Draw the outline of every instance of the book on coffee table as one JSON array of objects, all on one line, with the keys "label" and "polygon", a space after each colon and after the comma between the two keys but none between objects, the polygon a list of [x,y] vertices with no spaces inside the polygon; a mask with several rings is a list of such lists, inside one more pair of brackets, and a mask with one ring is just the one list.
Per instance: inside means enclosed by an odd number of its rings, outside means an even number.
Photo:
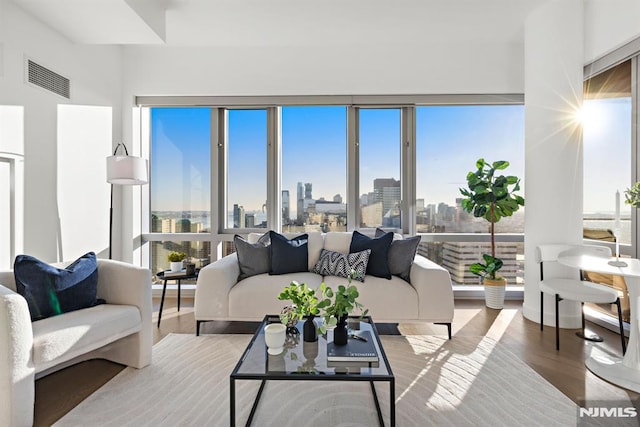
[{"label": "book on coffee table", "polygon": [[346,345],[338,346],[331,342],[327,342],[327,362],[378,362],[379,360],[377,352],[374,344],[372,334],[368,331],[359,331],[357,335],[359,339],[354,338],[350,336]]}]

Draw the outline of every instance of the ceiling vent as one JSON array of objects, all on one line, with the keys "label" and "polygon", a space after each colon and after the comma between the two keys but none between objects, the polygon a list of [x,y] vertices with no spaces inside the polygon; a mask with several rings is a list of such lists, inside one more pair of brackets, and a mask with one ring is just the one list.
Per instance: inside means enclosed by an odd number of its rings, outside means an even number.
[{"label": "ceiling vent", "polygon": [[70,100],[70,80],[44,67],[29,59],[27,59],[27,79],[28,83],[38,86],[61,96]]}]

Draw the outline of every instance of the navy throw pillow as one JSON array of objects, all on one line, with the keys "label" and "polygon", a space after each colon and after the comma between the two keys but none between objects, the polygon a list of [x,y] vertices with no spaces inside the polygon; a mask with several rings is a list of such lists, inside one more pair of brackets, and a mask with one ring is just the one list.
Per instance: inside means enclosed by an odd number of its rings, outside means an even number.
[{"label": "navy throw pillow", "polygon": [[274,275],[284,274],[298,272],[308,272],[308,234],[303,234],[294,238],[289,240],[285,236],[273,231],[269,231],[271,243],[270,248],[270,270],[269,274]]},{"label": "navy throw pillow", "polygon": [[16,257],[14,264],[14,273],[17,292],[27,300],[32,322],[53,316],[93,306],[101,302],[97,300],[97,291],[98,273],[95,253],[89,252],[78,259],[64,269],[57,268],[28,255],[20,255]]},{"label": "navy throw pillow", "polygon": [[377,238],[371,238],[359,232],[354,230],[352,236],[349,252],[352,253],[364,251],[371,248],[371,252],[367,266],[366,274],[387,279],[391,279],[392,275],[389,269],[388,260],[388,253],[393,237],[393,233],[389,232]]}]

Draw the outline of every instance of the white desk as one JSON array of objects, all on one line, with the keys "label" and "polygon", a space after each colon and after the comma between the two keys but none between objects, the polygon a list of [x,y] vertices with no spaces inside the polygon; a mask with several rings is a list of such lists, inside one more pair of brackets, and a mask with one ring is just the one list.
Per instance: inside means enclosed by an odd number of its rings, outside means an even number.
[{"label": "white desk", "polygon": [[625,356],[621,359],[602,354],[591,354],[585,363],[588,369],[598,376],[612,383],[640,393],[640,349],[638,315],[638,299],[640,295],[640,260],[627,258],[621,259],[627,263],[628,267],[615,267],[608,264],[609,259],[582,255],[584,256],[562,256],[557,259],[559,263],[574,268],[606,274],[610,274],[624,276],[628,289],[630,304],[630,332],[628,344]]}]

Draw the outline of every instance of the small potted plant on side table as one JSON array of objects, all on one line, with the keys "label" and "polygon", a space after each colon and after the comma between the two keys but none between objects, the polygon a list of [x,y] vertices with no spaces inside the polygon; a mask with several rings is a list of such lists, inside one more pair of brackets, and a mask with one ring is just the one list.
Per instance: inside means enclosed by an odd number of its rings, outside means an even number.
[{"label": "small potted plant on side table", "polygon": [[363,305],[357,301],[359,294],[357,287],[351,283],[356,273],[352,271],[347,278],[348,282],[347,286],[339,285],[335,291],[324,283],[321,284],[320,289],[322,297],[323,316],[324,321],[320,328],[321,333],[325,332],[327,327],[334,327],[334,345],[347,345],[348,333],[347,323],[348,315],[357,310],[361,311],[361,316],[365,316],[368,312],[368,309],[364,309]]},{"label": "small potted plant on side table", "polygon": [[167,258],[170,263],[170,271],[175,272],[182,270],[183,265],[183,261],[186,257],[186,253],[177,251],[173,251],[171,252],[170,252]]},{"label": "small potted plant on side table", "polygon": [[294,320],[300,320],[306,318],[303,328],[303,340],[307,342],[314,342],[318,340],[317,336],[316,325],[313,319],[316,315],[320,314],[320,310],[329,303],[321,303],[316,296],[316,291],[310,288],[304,283],[300,284],[294,280],[277,295],[279,300],[288,300],[294,303],[292,307],[281,314],[281,321],[286,324]]}]

